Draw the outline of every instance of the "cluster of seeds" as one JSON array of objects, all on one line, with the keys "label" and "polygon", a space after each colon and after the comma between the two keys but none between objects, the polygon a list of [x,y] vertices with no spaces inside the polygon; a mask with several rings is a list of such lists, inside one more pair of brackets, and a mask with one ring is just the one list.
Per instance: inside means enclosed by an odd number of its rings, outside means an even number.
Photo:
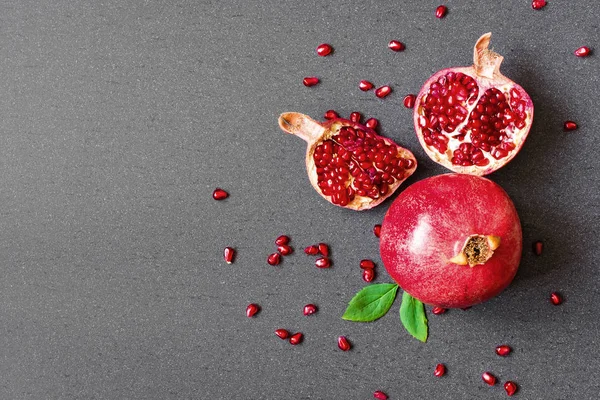
[{"label": "cluster of seeds", "polygon": [[290,238],[285,235],[281,235],[275,240],[275,244],[277,247],[277,252],[270,254],[267,258],[267,264],[274,266],[280,264],[282,256],[287,256],[293,252],[293,248],[289,246]]}]

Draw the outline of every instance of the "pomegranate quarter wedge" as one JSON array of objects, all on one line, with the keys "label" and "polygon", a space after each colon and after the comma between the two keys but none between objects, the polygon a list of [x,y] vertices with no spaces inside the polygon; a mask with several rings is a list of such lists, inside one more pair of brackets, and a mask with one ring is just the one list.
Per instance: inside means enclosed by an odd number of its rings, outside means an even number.
[{"label": "pomegranate quarter wedge", "polygon": [[316,122],[304,114],[289,112],[279,116],[279,125],[283,131],[298,136],[307,142],[306,167],[310,181],[315,190],[325,199],[335,205],[355,210],[364,210],[369,209],[381,203],[395,191],[416,169],[417,161],[410,151],[399,146],[391,140],[378,135],[374,130],[355,122],[339,118],[335,118],[322,123]]},{"label": "pomegranate quarter wedge", "polygon": [[502,56],[488,49],[492,33],[487,33],[479,38],[474,49],[474,64],[471,66],[442,69],[430,77],[424,85],[417,97],[414,109],[414,127],[420,142],[425,151],[432,160],[455,172],[482,176],[499,169],[515,157],[522,147],[529,132],[533,119],[533,104],[530,97],[523,88],[500,73],[499,68],[503,60]]}]

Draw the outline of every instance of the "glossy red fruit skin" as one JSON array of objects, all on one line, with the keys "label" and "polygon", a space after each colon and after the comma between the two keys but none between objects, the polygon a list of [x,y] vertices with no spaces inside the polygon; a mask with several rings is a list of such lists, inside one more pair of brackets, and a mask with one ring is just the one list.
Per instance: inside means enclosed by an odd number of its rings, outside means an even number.
[{"label": "glossy red fruit skin", "polygon": [[512,351],[511,347],[507,345],[500,345],[495,348],[495,350],[497,355],[504,357],[508,356]]},{"label": "glossy red fruit skin", "polygon": [[347,338],[344,336],[339,336],[337,340],[338,346],[342,351],[348,351],[351,349],[351,345]]},{"label": "glossy red fruit skin", "polygon": [[296,345],[302,342],[303,340],[303,334],[301,333],[296,333],[290,337],[289,340],[290,344],[295,345]]},{"label": "glossy red fruit skin", "polygon": [[493,386],[496,384],[497,378],[489,372],[484,372],[482,375],[482,380],[487,384],[491,386]]},{"label": "glossy red fruit skin", "polygon": [[381,391],[378,390],[373,393],[373,397],[378,400],[388,400],[388,398],[387,394]]},{"label": "glossy red fruit skin", "polygon": [[314,314],[316,311],[317,313],[317,309],[316,305],[312,304],[308,304],[303,307],[303,314],[306,316]]},{"label": "glossy red fruit skin", "polygon": [[328,55],[331,54],[332,50],[333,50],[332,46],[326,43],[321,43],[316,49],[316,51],[318,55],[323,57]]},{"label": "glossy red fruit skin", "polygon": [[[405,291],[426,304],[446,308],[465,308],[494,297],[510,284],[518,269],[522,251],[522,235],[520,221],[512,201],[500,186],[485,178],[463,174],[444,174],[422,180],[405,189],[394,201],[388,210],[383,221],[380,240],[380,252],[383,263],[389,274]],[[458,265],[450,261],[462,248],[468,236],[475,234],[500,236],[501,243],[484,265]]]},{"label": "glossy red fruit skin", "polygon": [[289,337],[290,333],[290,332],[284,329],[277,329],[276,331],[275,329],[275,334],[281,339],[286,339]]},{"label": "glossy red fruit skin", "polygon": [[440,363],[439,365],[438,363],[434,371],[434,376],[439,377],[440,377],[444,376],[446,372],[446,368],[445,365]]},{"label": "glossy red fruit skin", "polygon": [[518,386],[514,382],[510,381],[508,381],[504,383],[504,388],[508,396],[513,396],[516,392],[518,390]]}]

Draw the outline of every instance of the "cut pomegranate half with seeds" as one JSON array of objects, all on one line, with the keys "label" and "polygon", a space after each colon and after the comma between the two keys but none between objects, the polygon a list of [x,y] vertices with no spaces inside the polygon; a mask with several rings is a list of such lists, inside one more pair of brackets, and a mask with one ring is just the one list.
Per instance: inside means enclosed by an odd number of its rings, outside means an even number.
[{"label": "cut pomegranate half with seeds", "polygon": [[345,119],[335,119],[322,123],[317,122],[303,114],[291,112],[280,115],[279,126],[286,132],[298,136],[307,142],[306,167],[311,184],[322,197],[333,204],[355,210],[364,210],[372,208],[381,203],[395,191],[416,169],[417,161],[411,152],[399,146],[390,139],[380,136],[372,129]]},{"label": "cut pomegranate half with seeds", "polygon": [[487,33],[479,38],[474,49],[474,66],[449,68],[437,72],[427,80],[417,97],[414,112],[414,125],[419,140],[425,151],[432,160],[456,172],[477,175],[486,175],[500,168],[514,158],[523,145],[528,134],[533,120],[533,104],[530,97],[523,88],[501,74],[499,70],[503,57],[488,49],[491,33]]}]

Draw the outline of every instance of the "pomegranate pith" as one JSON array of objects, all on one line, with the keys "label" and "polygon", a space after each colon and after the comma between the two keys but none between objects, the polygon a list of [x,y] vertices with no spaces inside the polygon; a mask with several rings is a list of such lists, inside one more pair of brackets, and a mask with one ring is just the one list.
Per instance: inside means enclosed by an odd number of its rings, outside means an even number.
[{"label": "pomegranate pith", "polygon": [[405,189],[394,201],[386,213],[382,226],[380,242],[381,259],[390,276],[410,295],[426,304],[446,308],[465,308],[494,297],[507,287],[516,274],[521,257],[522,237],[520,222],[514,205],[504,190],[493,182],[483,177],[461,174],[444,174],[422,180]]},{"label": "pomegranate pith", "polygon": [[367,127],[351,121],[337,118],[324,123],[319,123],[300,113],[283,113],[278,120],[282,130],[300,137],[308,143],[305,160],[309,179],[315,190],[325,199],[335,205],[356,210],[366,210],[378,205],[393,193],[416,169],[417,162],[411,152],[399,146],[391,140],[378,135],[375,131]]},{"label": "pomegranate pith", "polygon": [[503,57],[488,49],[491,33],[487,33],[479,38],[474,49],[474,66],[449,68],[437,72],[429,78],[417,96],[413,114],[416,133],[425,151],[432,160],[456,172],[478,175],[486,175],[500,168],[516,156],[523,145],[528,134],[533,120],[533,104],[529,96],[522,87],[501,74],[499,70]]}]

